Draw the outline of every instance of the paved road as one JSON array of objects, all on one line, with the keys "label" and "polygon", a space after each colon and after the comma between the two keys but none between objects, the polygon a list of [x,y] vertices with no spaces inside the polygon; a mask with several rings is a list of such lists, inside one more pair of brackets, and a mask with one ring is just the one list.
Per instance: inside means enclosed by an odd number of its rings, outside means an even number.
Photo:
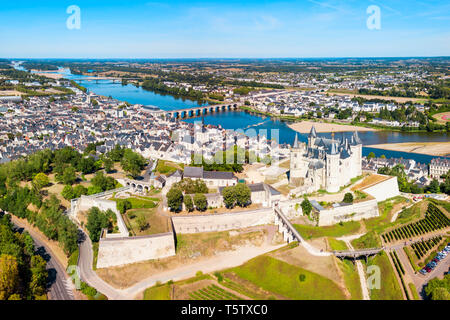
[{"label": "paved road", "polygon": [[79,254],[78,265],[81,279],[92,287],[93,287],[98,291],[107,296],[109,300],[123,300],[127,298],[119,292],[121,291],[114,288],[101,279],[95,272],[93,269],[93,258],[92,243],[89,237],[80,229],[81,230],[83,239],[79,246]]},{"label": "paved road", "polygon": [[65,271],[65,269],[54,256],[49,248],[45,244],[44,242],[40,241],[34,231],[28,229],[21,223],[17,219],[13,219],[12,221],[14,225],[18,228],[27,230],[33,238],[36,247],[39,254],[42,255],[47,262],[47,268],[49,275],[49,296],[50,300],[75,300],[72,288],[73,288],[72,282]]}]

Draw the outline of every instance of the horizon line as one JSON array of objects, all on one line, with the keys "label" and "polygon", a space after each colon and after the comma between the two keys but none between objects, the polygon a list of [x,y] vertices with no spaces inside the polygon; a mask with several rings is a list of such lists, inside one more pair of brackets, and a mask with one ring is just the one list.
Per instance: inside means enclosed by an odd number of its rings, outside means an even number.
[{"label": "horizon line", "polygon": [[437,55],[423,56],[417,55],[419,56],[331,56],[309,57],[298,57],[292,56],[288,57],[146,57],[142,58],[122,57],[6,57],[0,56],[0,59],[15,60],[34,60],[43,59],[54,60],[58,59],[63,60],[72,60],[76,59],[83,60],[92,60],[96,59],[101,60],[170,60],[178,60],[201,59],[207,60],[220,59],[226,60],[239,59],[256,59],[260,60],[273,59],[371,59],[369,58],[376,59],[401,58],[405,59],[410,58],[450,58],[450,55]]}]

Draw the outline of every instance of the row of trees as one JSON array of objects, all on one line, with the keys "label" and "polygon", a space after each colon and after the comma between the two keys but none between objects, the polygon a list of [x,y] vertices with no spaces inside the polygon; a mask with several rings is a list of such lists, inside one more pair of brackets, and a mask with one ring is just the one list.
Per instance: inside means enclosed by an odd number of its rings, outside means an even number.
[{"label": "row of trees", "polygon": [[21,233],[14,232],[12,223],[10,221],[10,217],[3,214],[0,218],[0,300],[46,299],[46,289],[48,273],[46,269],[46,261],[36,252],[33,240],[27,231]]},{"label": "row of trees", "polygon": [[178,186],[173,186],[166,195],[167,199],[167,204],[171,211],[176,212],[180,212],[182,209],[183,202],[187,211],[191,212],[195,208],[200,211],[204,211],[208,208],[208,203],[205,194],[201,193],[195,193],[193,198],[191,194],[185,194],[184,196],[182,191]]},{"label": "row of trees", "polygon": [[226,187],[222,190],[223,199],[224,203],[227,208],[232,208],[236,206],[242,207],[246,207],[251,204],[251,190],[246,184],[240,183],[234,186]]},{"label": "row of trees", "polygon": [[237,172],[243,172],[243,165],[250,163],[257,162],[260,160],[254,154],[247,150],[241,148],[237,146],[233,146],[235,147],[226,151],[219,151],[215,153],[213,159],[205,159],[202,155],[193,153],[191,160],[191,166],[203,167],[205,171],[214,171]]},{"label": "row of trees", "polygon": [[177,96],[182,96],[187,97],[198,100],[203,100],[204,97],[202,92],[190,88],[187,90],[184,88],[174,87],[170,87],[164,84],[162,80],[158,78],[146,78],[142,84],[142,88],[150,91],[154,91],[166,93],[171,94]]}]

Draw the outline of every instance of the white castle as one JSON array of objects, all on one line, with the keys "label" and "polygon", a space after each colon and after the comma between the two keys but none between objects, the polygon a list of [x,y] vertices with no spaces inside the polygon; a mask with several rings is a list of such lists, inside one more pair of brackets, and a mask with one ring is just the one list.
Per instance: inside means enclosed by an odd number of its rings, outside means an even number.
[{"label": "white castle", "polygon": [[341,140],[335,140],[333,135],[332,139],[318,137],[314,126],[313,126],[308,137],[308,144],[303,143],[299,143],[297,134],[290,154],[290,184],[293,186],[300,186],[306,193],[323,189],[329,192],[338,192],[342,186],[349,184],[352,178],[362,175],[362,144],[356,131],[353,134],[350,141],[342,135]]}]

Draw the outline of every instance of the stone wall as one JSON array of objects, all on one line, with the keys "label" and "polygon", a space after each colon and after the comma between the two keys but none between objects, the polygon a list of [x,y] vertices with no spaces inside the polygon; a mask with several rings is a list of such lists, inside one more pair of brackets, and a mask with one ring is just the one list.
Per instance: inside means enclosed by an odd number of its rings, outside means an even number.
[{"label": "stone wall", "polygon": [[350,205],[346,205],[330,209],[320,211],[319,216],[319,226],[328,226],[336,224],[340,222],[353,221],[357,221],[363,219],[367,219],[379,216],[377,200],[373,199],[366,201],[357,203]]},{"label": "stone wall", "polygon": [[154,259],[169,257],[175,255],[175,246],[174,235],[171,231],[170,233],[159,234],[155,235],[125,238],[117,238],[109,239],[102,238],[99,243],[99,248],[97,264],[97,268],[105,268],[139,262]]},{"label": "stone wall", "polygon": [[397,177],[393,176],[395,177],[389,177],[389,179],[382,181],[381,182],[367,188],[363,189],[363,191],[372,196],[379,202],[383,201],[390,198],[400,195],[399,189],[398,186]]},{"label": "stone wall", "polygon": [[223,231],[261,225],[270,224],[274,222],[274,214],[272,208],[265,208],[263,209],[222,214],[200,215],[196,215],[176,216],[172,217],[172,223],[176,233],[193,233],[210,232]]},{"label": "stone wall", "polygon": [[102,211],[112,210],[116,214],[119,233],[107,234],[106,237],[128,237],[129,235],[128,229],[126,226],[120,213],[117,209],[116,202],[114,201],[104,199],[96,198],[92,196],[82,196],[75,202],[75,209],[74,216],[80,211],[87,211],[93,207],[98,207]]}]

